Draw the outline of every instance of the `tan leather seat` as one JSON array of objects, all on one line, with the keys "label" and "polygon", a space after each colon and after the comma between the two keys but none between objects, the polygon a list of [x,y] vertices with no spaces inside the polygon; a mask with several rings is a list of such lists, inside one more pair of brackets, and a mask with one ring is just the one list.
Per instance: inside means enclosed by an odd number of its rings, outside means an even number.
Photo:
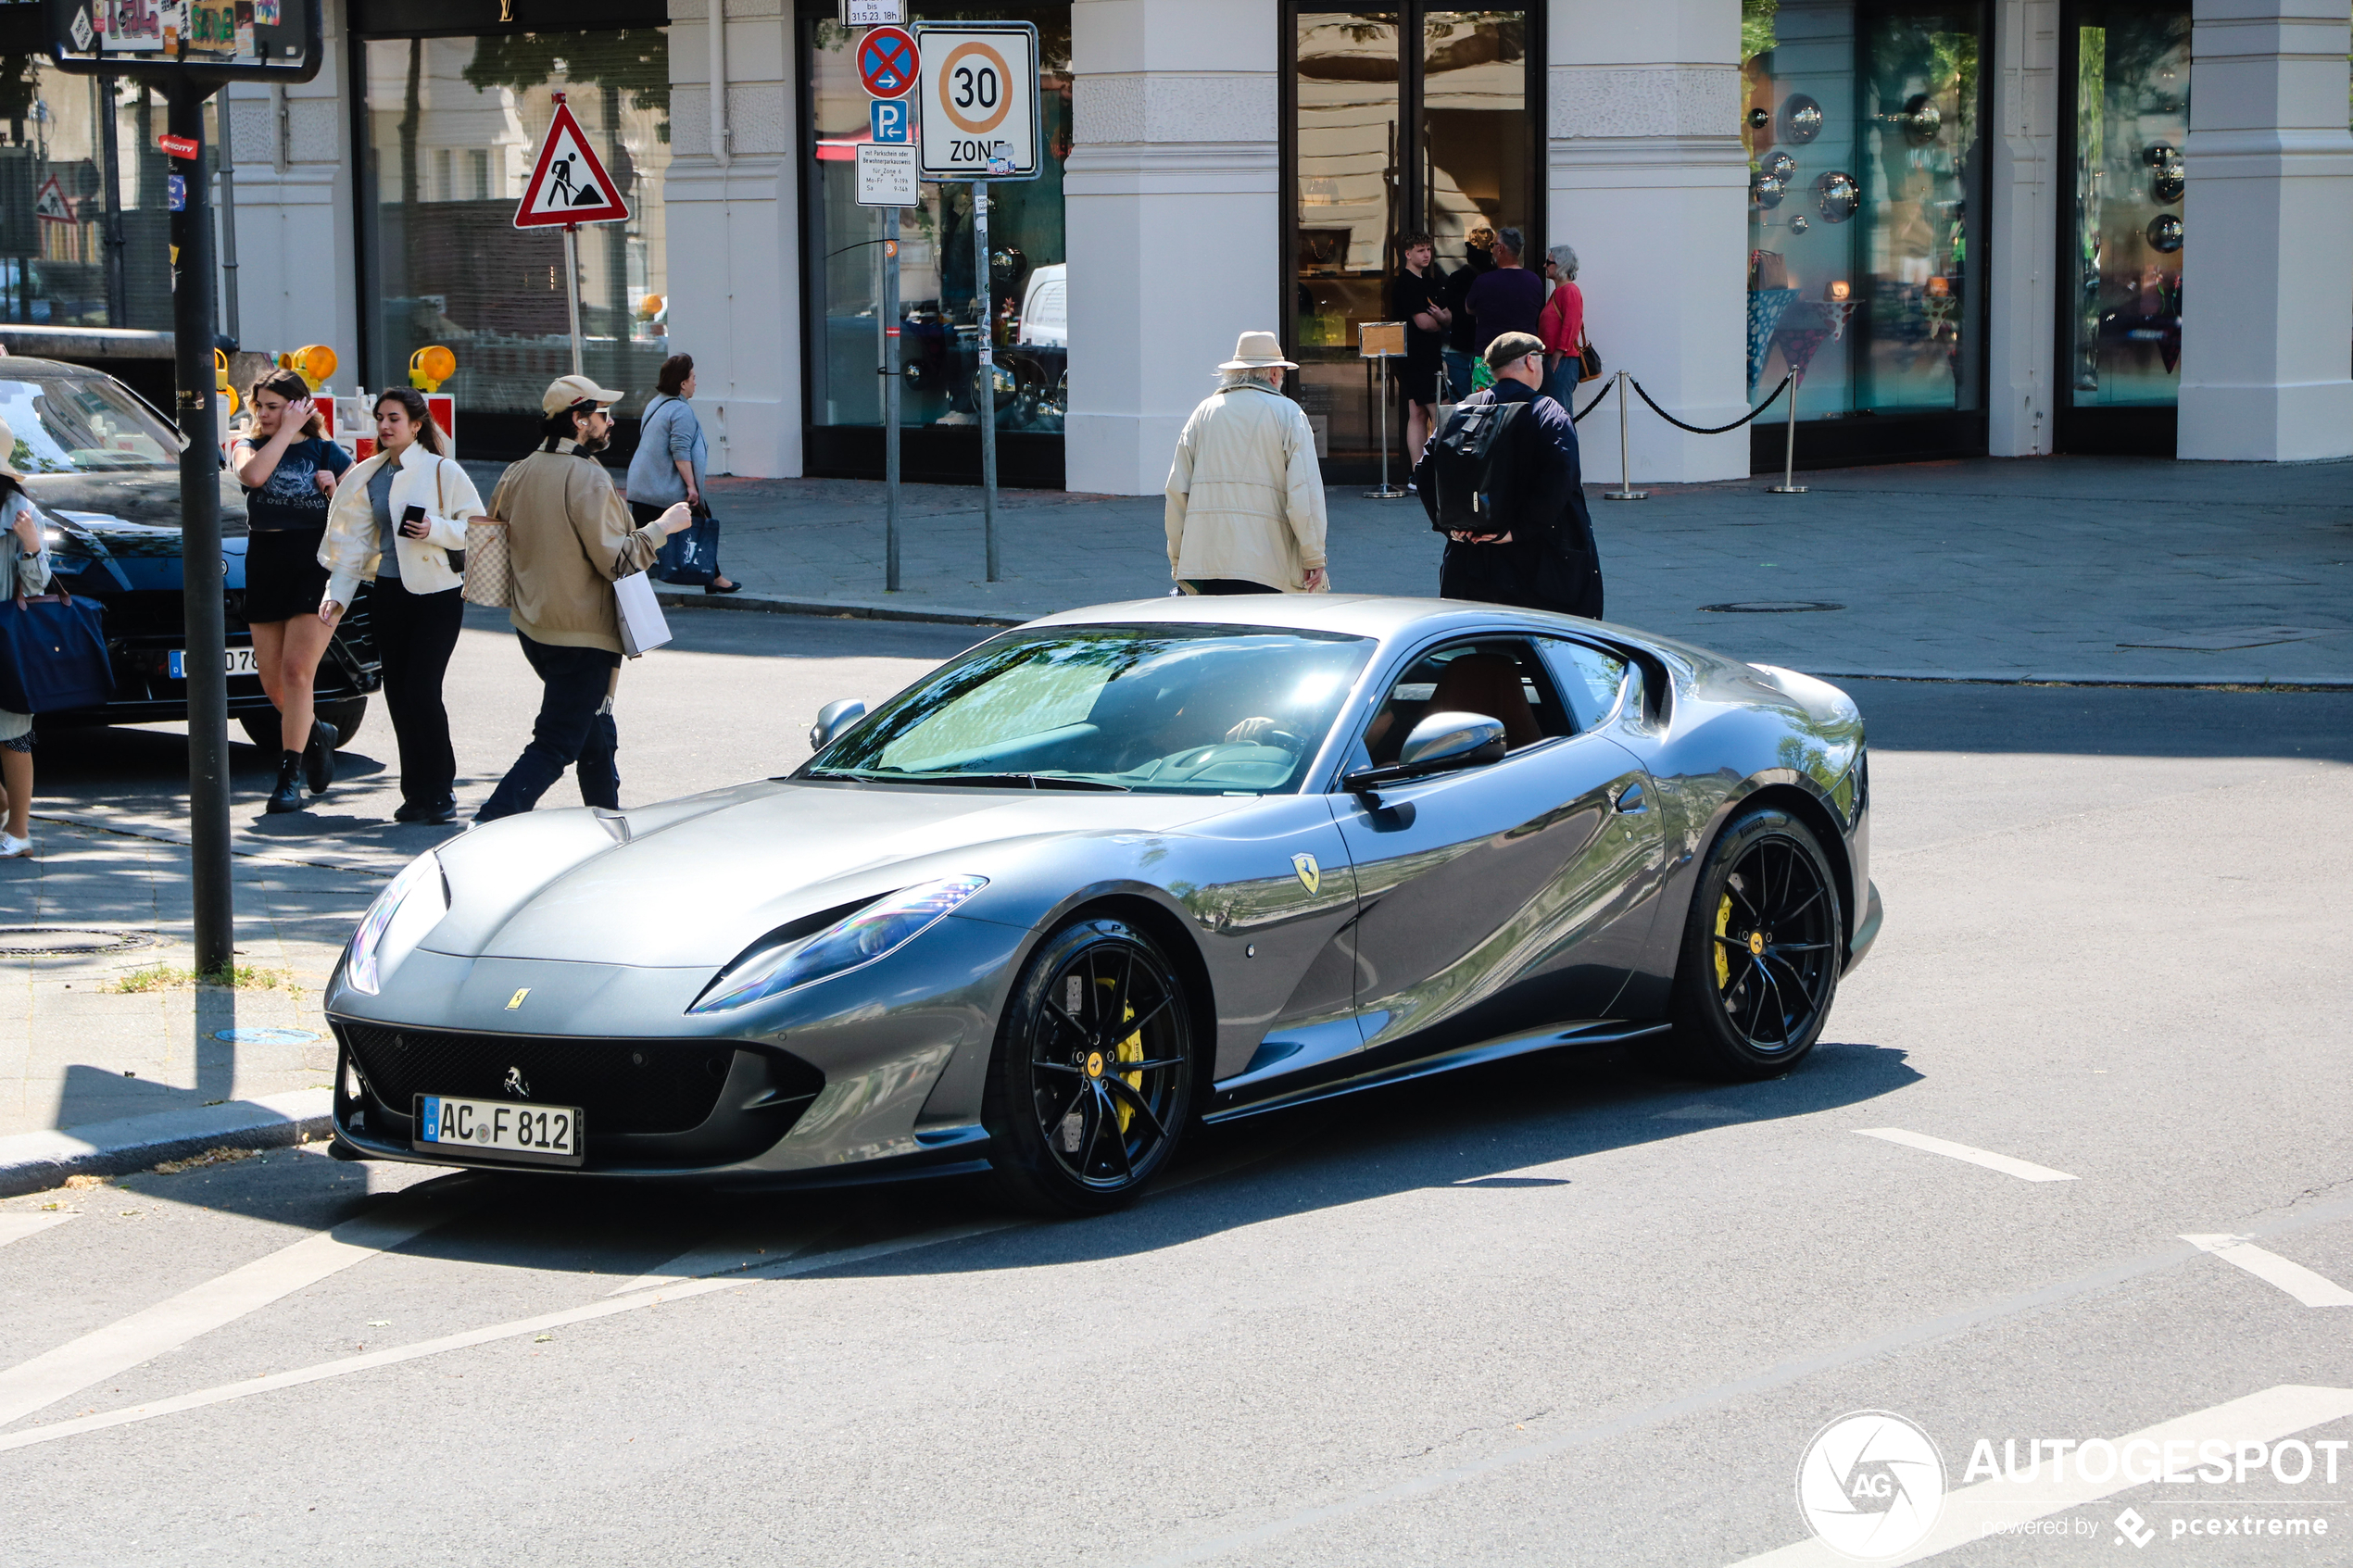
[{"label": "tan leather seat", "polygon": [[1496,654],[1466,654],[1445,664],[1427,712],[1460,711],[1482,714],[1503,723],[1508,747],[1515,750],[1541,739],[1541,730],[1528,701],[1517,667],[1510,658]]}]

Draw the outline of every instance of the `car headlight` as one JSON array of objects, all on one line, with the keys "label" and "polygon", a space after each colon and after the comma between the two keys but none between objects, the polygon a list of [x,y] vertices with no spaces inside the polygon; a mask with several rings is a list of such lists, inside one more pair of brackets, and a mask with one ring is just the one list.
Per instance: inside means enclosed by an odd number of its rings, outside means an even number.
[{"label": "car headlight", "polygon": [[987,884],[985,876],[957,876],[914,885],[886,896],[813,933],[758,945],[724,970],[689,1012],[706,1014],[737,1008],[859,967],[880,959],[907,943]]},{"label": "car headlight", "polygon": [[383,971],[413,947],[449,908],[446,880],[436,856],[429,852],[417,858],[399,872],[364,914],[350,942],[345,979],[355,989],[371,995],[380,991]]}]

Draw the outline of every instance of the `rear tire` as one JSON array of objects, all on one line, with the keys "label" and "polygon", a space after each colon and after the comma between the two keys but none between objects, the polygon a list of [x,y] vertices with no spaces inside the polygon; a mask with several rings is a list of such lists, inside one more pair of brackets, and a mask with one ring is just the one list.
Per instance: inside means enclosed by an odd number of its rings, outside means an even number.
[{"label": "rear tire", "polygon": [[1189,997],[1176,967],[1150,935],[1122,920],[1097,918],[1072,922],[1044,940],[1023,971],[1000,1022],[984,1103],[996,1187],[1007,1201],[1025,1210],[1060,1215],[1104,1214],[1126,1205],[1171,1159],[1190,1119],[1197,1060]]},{"label": "rear tire", "polygon": [[1843,964],[1844,925],[1835,876],[1815,834],[1798,818],[1775,808],[1760,806],[1728,822],[1701,868],[1679,956],[1673,1003],[1673,1049],[1682,1065],[1698,1075],[1730,1081],[1753,1081],[1784,1074],[1809,1054],[1826,1023]]},{"label": "rear tire", "polygon": [[[338,734],[337,750],[346,748],[366,718],[370,700],[365,695],[346,700],[314,704],[314,717],[334,727]],[[251,744],[274,757],[282,748],[282,721],[275,709],[239,714],[238,721]]]}]

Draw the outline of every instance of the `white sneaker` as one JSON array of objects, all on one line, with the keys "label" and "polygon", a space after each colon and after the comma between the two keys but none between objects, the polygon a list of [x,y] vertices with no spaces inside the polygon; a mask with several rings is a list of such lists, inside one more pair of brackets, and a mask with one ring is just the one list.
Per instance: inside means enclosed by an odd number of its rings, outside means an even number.
[{"label": "white sneaker", "polygon": [[33,843],[29,837],[19,838],[0,830],[0,859],[30,857],[34,847]]}]

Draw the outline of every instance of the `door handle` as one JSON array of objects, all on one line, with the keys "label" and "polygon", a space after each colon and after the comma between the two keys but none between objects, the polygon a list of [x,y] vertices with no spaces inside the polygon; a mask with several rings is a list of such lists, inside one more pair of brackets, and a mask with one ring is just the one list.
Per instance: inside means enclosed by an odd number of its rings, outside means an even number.
[{"label": "door handle", "polygon": [[1614,801],[1617,812],[1629,814],[1646,811],[1648,808],[1646,793],[1642,784],[1639,782],[1627,784],[1618,791]]}]

